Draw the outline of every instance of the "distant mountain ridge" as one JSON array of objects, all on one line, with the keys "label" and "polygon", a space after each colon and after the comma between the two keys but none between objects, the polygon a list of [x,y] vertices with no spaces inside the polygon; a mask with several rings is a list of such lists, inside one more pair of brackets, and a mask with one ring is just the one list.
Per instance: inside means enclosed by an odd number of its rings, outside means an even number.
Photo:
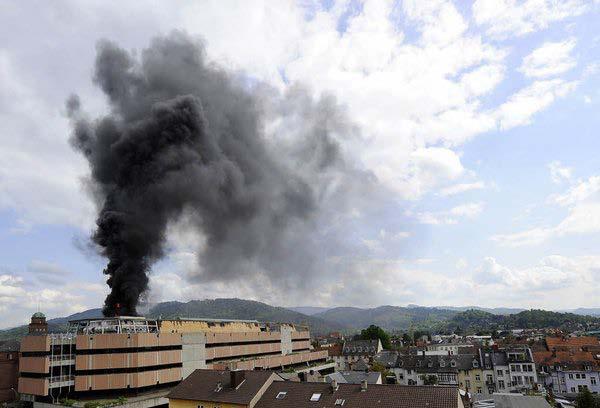
[{"label": "distant mountain ridge", "polygon": [[367,327],[372,324],[377,325],[389,331],[396,331],[430,327],[441,322],[447,321],[459,312],[449,310],[425,307],[408,307],[388,306],[365,309],[353,307],[338,307],[313,315],[325,320],[335,322],[345,326],[350,327],[356,330]]},{"label": "distant mountain ridge", "polygon": [[[496,308],[490,309],[475,307],[463,311],[463,307],[442,308],[411,305],[406,307],[394,306],[381,306],[373,308],[342,307],[326,308],[304,306],[289,308],[271,306],[261,302],[232,298],[228,299],[194,300],[187,302],[172,301],[149,305],[144,308],[146,317],[159,318],[174,318],[179,317],[236,319],[255,320],[269,322],[287,322],[308,325],[313,335],[327,334],[332,331],[340,331],[350,334],[374,324],[390,331],[400,332],[414,330],[425,330],[433,332],[452,331],[459,327],[463,330],[469,332],[539,327],[548,327],[584,329],[600,327],[600,308],[580,308],[575,310],[589,315],[538,310],[524,310],[508,308]],[[102,317],[101,308],[94,308],[65,317],[49,319],[49,331],[63,331],[69,320]],[[0,342],[18,340],[27,333],[27,324],[10,329],[0,330]],[[521,310],[517,313],[505,314],[513,310]]]}]

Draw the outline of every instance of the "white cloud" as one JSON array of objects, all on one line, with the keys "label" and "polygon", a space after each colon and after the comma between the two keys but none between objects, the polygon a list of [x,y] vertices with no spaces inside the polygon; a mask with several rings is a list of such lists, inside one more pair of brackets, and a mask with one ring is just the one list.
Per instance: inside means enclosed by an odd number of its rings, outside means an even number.
[{"label": "white cloud", "polygon": [[583,14],[588,8],[588,3],[584,0],[563,0],[559,1],[547,0],[527,0],[523,1],[511,0],[476,0],[472,8],[474,20],[479,25],[486,27],[487,34],[496,38],[505,38],[509,36],[519,36],[546,28],[552,23]]},{"label": "white cloud", "polygon": [[440,190],[439,194],[442,196],[450,196],[466,192],[468,191],[484,189],[486,187],[485,183],[481,181],[469,183],[461,183],[449,186]]},{"label": "white cloud", "polygon": [[31,314],[39,309],[49,317],[58,317],[82,311],[99,305],[106,295],[107,289],[106,285],[78,282],[67,282],[59,288],[53,288],[43,287],[39,289],[29,286],[24,278],[15,274],[0,274],[0,312],[3,318],[0,322],[0,329],[27,323]]},{"label": "white cloud", "polygon": [[[471,219],[476,217],[483,211],[484,205],[482,202],[475,202],[458,205],[448,210],[435,212],[420,212],[413,215],[421,223],[433,225],[448,225],[457,224],[460,218],[464,218]],[[412,216],[412,212],[408,212],[407,215]]]},{"label": "white cloud", "polygon": [[490,238],[503,246],[516,247],[541,244],[549,239],[571,235],[591,234],[600,232],[600,176],[592,176],[588,180],[576,182],[565,194],[551,196],[549,201],[567,208],[567,215],[561,222],[554,226],[546,227],[539,227],[515,233],[494,235]]},{"label": "white cloud", "polygon": [[530,123],[534,115],[547,107],[558,98],[566,96],[570,92],[577,86],[577,82],[573,81],[566,81],[559,79],[553,79],[551,80],[537,81],[526,87],[514,94],[496,110],[495,114],[501,129],[509,129],[518,126],[526,125]]},{"label": "white cloud", "polygon": [[550,163],[549,162],[548,166],[550,173],[551,178],[554,183],[560,184],[571,179],[572,175],[572,168],[567,167],[562,165],[561,161],[554,161]]},{"label": "white cloud", "polygon": [[[583,278],[589,281],[590,276],[582,276],[580,271],[570,268],[565,268],[566,258],[558,256],[545,257],[538,265],[524,268],[512,268],[499,264],[494,257],[486,257],[481,265],[476,271],[475,280],[483,284],[496,284],[504,286],[513,291],[529,291],[556,289],[571,285],[574,280]],[[600,258],[598,258],[595,263],[600,266]]]},{"label": "white cloud", "polygon": [[519,70],[529,77],[542,78],[553,76],[566,72],[576,65],[576,60],[570,55],[576,43],[574,38],[559,42],[546,42],[540,47],[536,49],[530,54],[523,58],[523,62]]},{"label": "white cloud", "polygon": [[551,196],[552,201],[561,206],[570,206],[583,201],[593,198],[600,200],[600,198],[595,197],[600,191],[600,176],[592,176],[585,180],[580,180],[569,188],[566,193],[559,195]]}]

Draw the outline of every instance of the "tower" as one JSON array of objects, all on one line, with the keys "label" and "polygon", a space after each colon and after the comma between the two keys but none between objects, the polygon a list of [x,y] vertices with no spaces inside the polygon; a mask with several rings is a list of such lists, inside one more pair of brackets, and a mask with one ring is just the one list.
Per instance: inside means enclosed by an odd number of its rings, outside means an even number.
[{"label": "tower", "polygon": [[29,334],[46,334],[48,330],[48,325],[46,321],[46,318],[44,314],[40,312],[37,312],[32,315],[30,324],[29,325]]}]

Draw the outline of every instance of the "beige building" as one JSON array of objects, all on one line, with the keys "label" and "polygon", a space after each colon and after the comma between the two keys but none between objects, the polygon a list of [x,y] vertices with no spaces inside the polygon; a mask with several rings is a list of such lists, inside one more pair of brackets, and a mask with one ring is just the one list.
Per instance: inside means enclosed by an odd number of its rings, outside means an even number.
[{"label": "beige building", "polygon": [[116,317],[110,318],[72,321],[66,333],[30,335],[22,339],[19,365],[19,381],[18,390],[24,399],[31,401],[37,399],[54,401],[59,398],[88,394],[111,393],[118,395],[149,391],[175,385],[195,370],[205,368],[230,369],[279,369],[325,362],[327,358],[327,351],[312,351],[310,343],[310,334],[307,328],[290,324],[271,324],[254,321],[200,319],[150,320],[139,317]]}]

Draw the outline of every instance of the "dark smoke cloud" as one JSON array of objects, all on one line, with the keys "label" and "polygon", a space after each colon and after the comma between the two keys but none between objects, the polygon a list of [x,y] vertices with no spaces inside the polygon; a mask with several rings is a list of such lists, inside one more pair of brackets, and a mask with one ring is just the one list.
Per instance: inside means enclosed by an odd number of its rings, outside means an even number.
[{"label": "dark smoke cloud", "polygon": [[294,88],[283,96],[263,85],[250,86],[241,75],[236,76],[207,61],[202,44],[181,33],[155,39],[142,53],[139,60],[113,43],[105,41],[98,44],[94,81],[108,97],[111,113],[93,121],[85,118],[76,95],[67,100],[67,109],[73,121],[72,145],[88,159],[91,170],[91,188],[99,209],[93,240],[108,263],[105,270],[111,290],[104,307],[105,316],[114,314],[119,303],[123,314],[135,314],[139,299],[148,288],[148,274],[153,264],[165,255],[165,237],[168,225],[183,217],[206,237],[206,245],[199,249],[202,280],[230,280],[244,274],[263,273],[276,280],[283,275],[311,273],[320,248],[313,235],[327,201],[339,203],[340,185],[350,176],[357,185],[368,181],[368,177],[345,164],[337,137],[356,134],[356,129],[349,125],[334,99],[326,96],[315,102],[305,90]]}]

